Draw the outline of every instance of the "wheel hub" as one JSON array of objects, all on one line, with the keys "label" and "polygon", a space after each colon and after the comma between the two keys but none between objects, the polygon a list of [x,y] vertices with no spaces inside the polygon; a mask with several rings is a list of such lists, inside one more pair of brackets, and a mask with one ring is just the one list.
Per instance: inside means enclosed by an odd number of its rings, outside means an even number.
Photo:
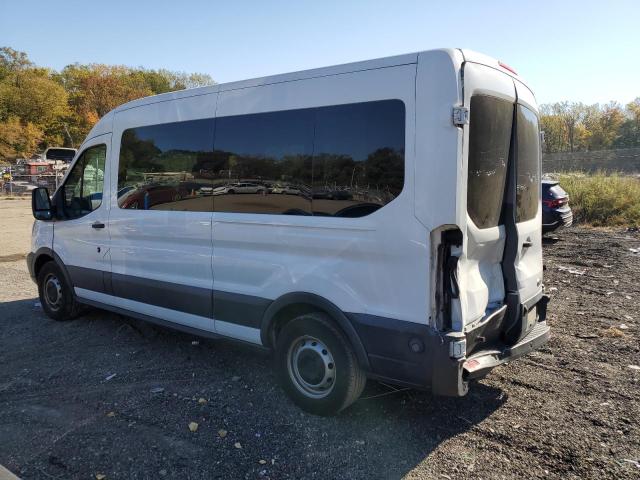
[{"label": "wheel hub", "polygon": [[294,384],[302,393],[311,398],[322,398],[326,396],[332,391],[336,376],[334,359],[327,346],[317,339],[310,336],[306,336],[295,339],[288,353],[288,366],[289,374]]},{"label": "wheel hub", "polygon": [[45,278],[44,285],[44,298],[47,304],[51,310],[55,311],[59,310],[62,304],[63,299],[62,292],[62,286],[58,278],[54,274],[50,274]]}]

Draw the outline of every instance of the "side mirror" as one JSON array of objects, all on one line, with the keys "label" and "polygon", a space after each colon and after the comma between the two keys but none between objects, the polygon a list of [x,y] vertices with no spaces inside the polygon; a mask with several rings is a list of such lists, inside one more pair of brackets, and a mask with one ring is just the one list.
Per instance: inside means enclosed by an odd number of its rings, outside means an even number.
[{"label": "side mirror", "polygon": [[53,218],[52,205],[49,195],[48,188],[40,187],[32,190],[32,212],[34,217],[38,220],[50,220]]}]

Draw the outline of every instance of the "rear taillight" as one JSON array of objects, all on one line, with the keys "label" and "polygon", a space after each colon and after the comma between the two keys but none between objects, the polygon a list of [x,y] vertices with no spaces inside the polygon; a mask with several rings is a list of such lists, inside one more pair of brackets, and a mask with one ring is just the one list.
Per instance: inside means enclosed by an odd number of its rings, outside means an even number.
[{"label": "rear taillight", "polygon": [[549,200],[542,200],[542,203],[546,206],[550,208],[554,208],[559,207],[567,203],[568,203],[568,199],[569,198],[566,197],[557,199]]}]

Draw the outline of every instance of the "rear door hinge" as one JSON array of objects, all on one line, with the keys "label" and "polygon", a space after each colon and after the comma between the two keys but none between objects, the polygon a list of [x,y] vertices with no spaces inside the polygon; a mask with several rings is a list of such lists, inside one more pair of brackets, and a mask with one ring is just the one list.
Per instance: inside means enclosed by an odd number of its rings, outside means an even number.
[{"label": "rear door hinge", "polygon": [[454,125],[458,126],[462,126],[468,124],[469,124],[469,108],[461,106],[457,106],[453,108],[453,121]]}]

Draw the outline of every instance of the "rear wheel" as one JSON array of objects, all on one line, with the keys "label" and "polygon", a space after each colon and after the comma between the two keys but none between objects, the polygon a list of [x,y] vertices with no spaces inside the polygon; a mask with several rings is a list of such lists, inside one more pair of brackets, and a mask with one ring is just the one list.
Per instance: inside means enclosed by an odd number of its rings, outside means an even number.
[{"label": "rear wheel", "polygon": [[329,317],[321,312],[303,314],[287,323],[278,336],[276,348],[276,366],[280,382],[283,388],[296,404],[306,411],[318,415],[335,415],[358,399],[366,383],[366,376],[358,364],[355,353],[349,342]]},{"label": "rear wheel", "polygon": [[58,321],[69,320],[76,317],[79,310],[79,306],[73,297],[72,287],[67,284],[61,270],[55,262],[50,261],[43,265],[38,274],[37,278],[37,282],[40,302],[45,313],[54,320]]}]

